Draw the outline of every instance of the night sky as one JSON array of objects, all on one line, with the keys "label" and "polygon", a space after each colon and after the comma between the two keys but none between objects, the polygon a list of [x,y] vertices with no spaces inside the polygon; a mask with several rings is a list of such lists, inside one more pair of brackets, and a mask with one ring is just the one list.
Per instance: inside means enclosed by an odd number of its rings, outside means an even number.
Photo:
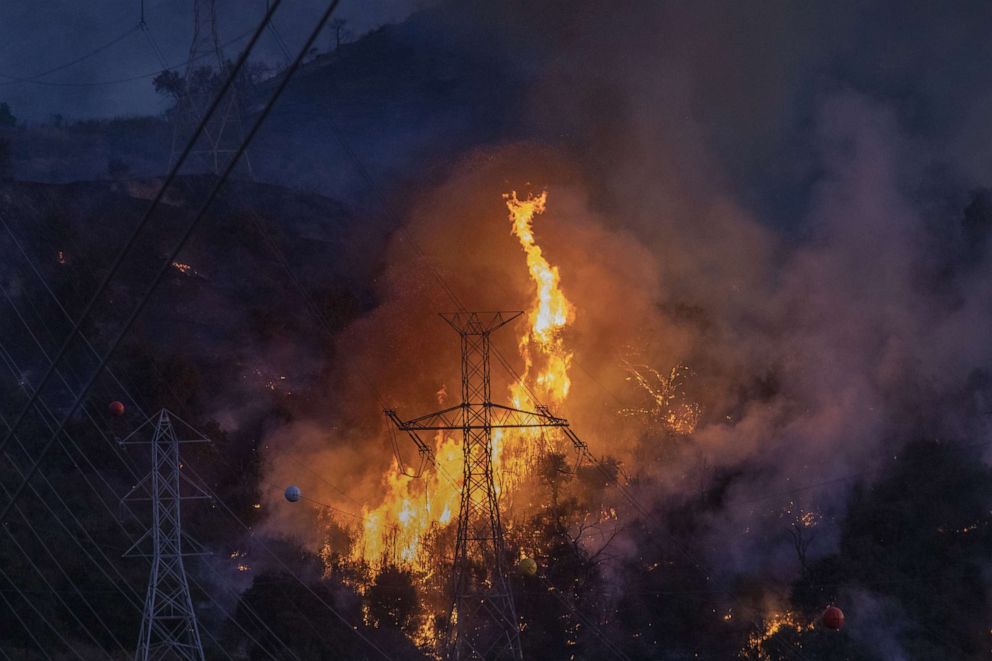
[{"label": "night sky", "polygon": [[[70,0],[48,0],[40,3],[17,1],[0,3],[0,82],[0,97],[16,108],[18,116],[30,121],[43,121],[57,113],[69,118],[78,118],[153,114],[163,111],[166,103],[153,92],[150,79],[162,68],[146,36],[136,30],[111,47],[75,65],[28,83],[16,83],[12,78],[28,78],[64,64],[109,43],[138,24],[140,15],[139,0],[95,0],[87,3]],[[191,39],[193,0],[145,0],[145,20],[152,38],[157,42],[170,66],[185,62]],[[416,0],[384,0],[377,2],[343,2],[336,17],[345,19],[353,39],[388,22],[401,20],[423,3]],[[265,13],[265,0],[219,0],[218,5],[220,40],[224,44],[250,30]],[[316,16],[323,3],[313,0],[287,0],[275,17],[276,28],[291,50],[303,43],[310,20]],[[279,62],[282,55],[274,36],[268,33],[258,46],[259,58]],[[225,55],[234,60],[246,37],[225,48]],[[330,32],[318,41],[318,50],[328,50],[332,39]],[[99,83],[141,77],[130,82]]]}]

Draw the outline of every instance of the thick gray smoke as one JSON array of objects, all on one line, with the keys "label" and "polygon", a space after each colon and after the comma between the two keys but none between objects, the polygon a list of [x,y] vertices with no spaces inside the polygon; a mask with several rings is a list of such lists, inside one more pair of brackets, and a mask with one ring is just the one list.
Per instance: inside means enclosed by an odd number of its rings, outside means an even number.
[{"label": "thick gray smoke", "polygon": [[[991,440],[968,386],[975,372],[992,367],[987,331],[992,323],[992,272],[985,235],[961,230],[968,192],[992,178],[987,112],[991,98],[984,22],[968,20],[965,8],[862,9],[859,2],[812,7],[787,3],[735,6],[718,3],[679,4],[633,3],[555,7],[500,3],[436,9],[418,19],[463,41],[500,52],[528,74],[527,100],[520,119],[527,142],[475,149],[411,204],[404,231],[393,238],[377,310],[339,335],[330,383],[331,420],[278,430],[270,440],[269,475],[273,494],[306,464],[326,475],[347,475],[343,494],[313,481],[316,498],[353,511],[375,496],[390,459],[378,411],[386,403],[411,413],[430,410],[442,384],[455,391],[456,344],[435,313],[451,307],[412,247],[415,242],[470,308],[523,307],[531,295],[521,252],[510,233],[500,195],[511,190],[549,190],[549,211],[534,227],[578,312],[567,342],[575,349],[574,390],[565,412],[597,453],[618,455],[630,473],[651,479],[640,497],[662,501],[698,487],[700,476],[743,467],[749,476],[735,482],[711,524],[710,560],[730,572],[747,571],[785,578],[796,570],[794,553],[780,536],[791,515],[813,513],[819,531],[812,555],[830,553],[853,479],[867,480],[908,442],[924,438]],[[624,361],[648,365],[664,373],[685,365],[685,396],[701,408],[695,432],[678,439],[617,413],[636,398]],[[273,518],[274,527],[306,537],[306,523]]]}]

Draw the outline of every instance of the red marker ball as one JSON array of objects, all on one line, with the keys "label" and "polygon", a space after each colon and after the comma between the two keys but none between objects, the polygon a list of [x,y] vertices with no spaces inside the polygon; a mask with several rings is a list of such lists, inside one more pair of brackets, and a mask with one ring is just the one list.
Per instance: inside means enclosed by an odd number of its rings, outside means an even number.
[{"label": "red marker ball", "polygon": [[114,401],[110,403],[108,408],[111,415],[118,417],[122,416],[125,411],[125,406],[122,402],[118,401]]},{"label": "red marker ball", "polygon": [[829,606],[824,612],[822,616],[822,620],[825,627],[835,631],[840,630],[843,626],[845,618],[843,611],[839,608],[835,606]]}]

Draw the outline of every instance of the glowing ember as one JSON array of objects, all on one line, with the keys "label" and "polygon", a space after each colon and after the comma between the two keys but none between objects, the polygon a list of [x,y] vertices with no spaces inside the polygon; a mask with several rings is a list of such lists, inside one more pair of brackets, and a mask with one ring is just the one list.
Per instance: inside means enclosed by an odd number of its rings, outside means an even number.
[{"label": "glowing ember", "polygon": [[764,623],[764,630],[750,634],[746,648],[740,652],[743,658],[758,659],[765,661],[770,661],[774,658],[767,647],[767,643],[777,634],[783,631],[792,631],[798,634],[813,630],[814,626],[812,622],[803,622],[797,614],[791,611],[773,613],[766,617]]},{"label": "glowing ember", "polygon": [[687,435],[695,431],[701,414],[699,405],[689,400],[684,390],[684,385],[690,369],[680,365],[672,368],[668,376],[646,365],[633,365],[627,364],[628,380],[638,386],[647,396],[647,405],[621,409],[619,413],[626,416],[644,416],[675,434]]},{"label": "glowing ember", "polygon": [[171,263],[172,268],[185,275],[206,280],[207,278],[201,273],[192,267],[190,264],[176,261]]}]

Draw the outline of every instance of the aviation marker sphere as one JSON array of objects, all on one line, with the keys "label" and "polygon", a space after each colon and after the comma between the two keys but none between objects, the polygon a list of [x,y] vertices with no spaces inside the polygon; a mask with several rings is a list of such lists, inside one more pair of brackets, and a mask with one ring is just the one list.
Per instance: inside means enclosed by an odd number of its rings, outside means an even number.
[{"label": "aviation marker sphere", "polygon": [[287,487],[284,493],[286,500],[290,502],[298,502],[300,499],[302,494],[301,490],[298,486],[292,485]]},{"label": "aviation marker sphere", "polygon": [[827,628],[836,631],[840,630],[843,626],[845,618],[843,611],[839,608],[835,606],[829,606],[824,612],[822,616],[823,625]]},{"label": "aviation marker sphere", "polygon": [[524,557],[517,562],[517,570],[522,574],[526,576],[534,576],[537,572],[538,566],[535,560],[529,557]]}]

